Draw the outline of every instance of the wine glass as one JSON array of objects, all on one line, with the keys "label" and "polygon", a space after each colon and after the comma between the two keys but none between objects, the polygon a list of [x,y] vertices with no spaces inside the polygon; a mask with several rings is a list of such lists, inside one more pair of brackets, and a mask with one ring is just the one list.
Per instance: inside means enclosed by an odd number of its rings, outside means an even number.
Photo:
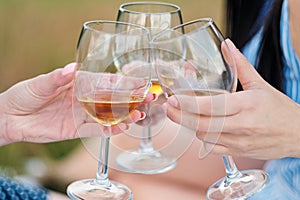
[{"label": "wine glass", "polygon": [[[166,172],[172,169],[176,166],[176,158],[172,155],[167,155],[158,150],[154,149],[152,142],[152,138],[153,134],[150,128],[156,125],[153,119],[150,115],[151,106],[149,103],[146,108],[147,118],[143,122],[147,120],[151,122],[146,125],[143,125],[141,141],[139,149],[122,152],[117,158],[117,164],[123,169],[130,172],[149,174],[154,174]],[[171,27],[182,24],[182,19],[180,7],[174,4],[159,2],[129,2],[121,5],[118,12],[117,21],[127,22],[140,25],[146,27],[150,32],[151,37]],[[158,95],[158,96],[162,94],[162,90],[159,83],[153,66],[152,81],[152,86],[149,91]],[[153,113],[158,117],[162,118],[163,112],[159,113]],[[149,120],[150,117],[153,120]]]},{"label": "wine glass", "polygon": [[[180,104],[180,99],[191,95],[190,102],[195,108],[195,112],[199,108],[195,100],[201,96],[207,96],[218,95],[218,98],[212,98],[212,111],[215,105],[224,109],[224,117],[226,113],[225,101],[227,96],[222,94],[236,91],[237,73],[234,61],[224,38],[212,19],[208,18],[203,18],[182,24],[156,36],[152,41],[153,54],[155,58],[157,74],[164,92],[167,97],[176,95]],[[225,165],[226,177],[218,181],[209,188],[207,192],[207,199],[246,199],[262,189],[268,181],[268,177],[265,171],[261,170],[251,170],[239,171],[234,162],[232,157],[223,155],[223,160]],[[210,145],[204,142],[202,147],[201,156],[208,153],[213,147],[222,131],[224,121],[221,117],[217,120],[211,121],[207,129],[207,133],[205,137],[210,138]],[[201,116],[197,116],[199,120],[198,124],[201,120]]]},{"label": "wine glass", "polygon": [[100,133],[100,154],[98,164],[98,170],[94,179],[87,179],[74,182],[67,187],[67,193],[71,199],[110,199],[108,200],[132,199],[132,193],[128,187],[117,182],[109,180],[108,175],[108,161],[111,126],[116,125],[130,117],[131,113],[142,103],[151,85],[151,73],[149,43],[150,39],[148,30],[140,26],[121,22],[99,20],[84,23],[80,36],[77,47],[76,59],[78,66],[75,77],[74,94],[88,115],[96,122],[105,127],[106,132]]}]

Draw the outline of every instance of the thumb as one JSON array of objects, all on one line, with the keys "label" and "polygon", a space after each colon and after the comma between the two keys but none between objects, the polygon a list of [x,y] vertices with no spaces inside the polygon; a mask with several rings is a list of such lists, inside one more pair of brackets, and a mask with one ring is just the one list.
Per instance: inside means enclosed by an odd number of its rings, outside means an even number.
[{"label": "thumb", "polygon": [[244,55],[239,51],[230,39],[226,39],[226,42],[229,48],[235,62],[237,70],[238,78],[244,90],[245,90],[257,87],[258,82],[259,83],[263,83],[264,82],[263,78],[259,75],[255,68],[251,65]]},{"label": "thumb", "polygon": [[44,74],[36,77],[32,79],[27,83],[29,83],[29,87],[33,93],[39,96],[49,96],[56,92],[59,88],[69,84],[73,79],[75,71],[76,71],[76,63],[69,63],[71,64],[67,64],[64,68],[60,68],[53,71],[47,74]]}]

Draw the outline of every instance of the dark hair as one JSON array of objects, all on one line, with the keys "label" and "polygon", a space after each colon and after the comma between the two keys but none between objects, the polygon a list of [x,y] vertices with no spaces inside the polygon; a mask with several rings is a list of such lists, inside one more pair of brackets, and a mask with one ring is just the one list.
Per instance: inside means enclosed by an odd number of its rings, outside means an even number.
[{"label": "dark hair", "polygon": [[[258,56],[255,64],[260,75],[274,87],[281,91],[283,90],[283,75],[282,71],[283,67],[282,56],[282,51],[280,47],[280,25],[281,9],[283,0],[272,0],[271,7],[265,17],[261,15],[266,13],[260,13],[260,11],[268,0],[227,0],[227,33],[231,40],[236,44],[237,48],[242,48],[254,35],[263,25],[262,40],[261,45],[258,52]],[[240,85],[237,89],[241,89]]]}]

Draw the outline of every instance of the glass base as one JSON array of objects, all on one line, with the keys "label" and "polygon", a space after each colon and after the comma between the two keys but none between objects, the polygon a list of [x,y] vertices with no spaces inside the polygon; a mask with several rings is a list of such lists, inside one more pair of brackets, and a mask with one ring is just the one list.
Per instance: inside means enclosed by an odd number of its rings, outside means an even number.
[{"label": "glass base", "polygon": [[119,155],[118,156],[116,160],[117,163],[120,168],[128,172],[136,173],[149,174],[157,174],[166,172],[175,168],[176,164],[176,159],[173,157],[169,157],[164,155],[157,151],[152,151],[146,152],[138,151],[124,152]]},{"label": "glass base", "polygon": [[111,184],[107,186],[103,186],[96,183],[94,179],[84,179],[86,180],[81,180],[74,182],[68,186],[67,191],[68,196],[73,200],[127,200],[132,200],[133,196],[132,193],[128,187],[119,183],[112,181],[110,181]]},{"label": "glass base", "polygon": [[268,176],[266,172],[262,170],[246,170],[239,172],[242,174],[238,177],[234,178],[231,179],[226,177],[218,181],[211,186],[210,187],[207,192],[207,199],[210,200],[218,200],[241,199],[246,199],[249,197],[262,190],[268,181]]}]

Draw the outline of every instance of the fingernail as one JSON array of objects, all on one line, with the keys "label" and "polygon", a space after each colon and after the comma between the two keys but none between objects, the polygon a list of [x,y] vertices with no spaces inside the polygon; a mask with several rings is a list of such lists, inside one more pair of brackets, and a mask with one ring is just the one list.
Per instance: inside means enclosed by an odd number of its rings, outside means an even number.
[{"label": "fingernail", "polygon": [[155,93],[151,94],[153,95],[153,101],[156,101],[158,99],[158,95]]},{"label": "fingernail", "polygon": [[76,65],[73,63],[71,63],[67,65],[63,68],[62,75],[65,76],[66,76],[70,74],[74,73],[75,69],[76,69]]},{"label": "fingernail", "polygon": [[141,112],[140,119],[138,120],[142,120],[146,118],[146,113],[145,112]]},{"label": "fingernail", "polygon": [[233,49],[237,49],[233,42],[232,42],[228,37],[225,41],[230,48]]},{"label": "fingernail", "polygon": [[178,107],[178,101],[176,97],[174,96],[170,96],[172,97],[168,98],[168,103],[174,107]]}]

